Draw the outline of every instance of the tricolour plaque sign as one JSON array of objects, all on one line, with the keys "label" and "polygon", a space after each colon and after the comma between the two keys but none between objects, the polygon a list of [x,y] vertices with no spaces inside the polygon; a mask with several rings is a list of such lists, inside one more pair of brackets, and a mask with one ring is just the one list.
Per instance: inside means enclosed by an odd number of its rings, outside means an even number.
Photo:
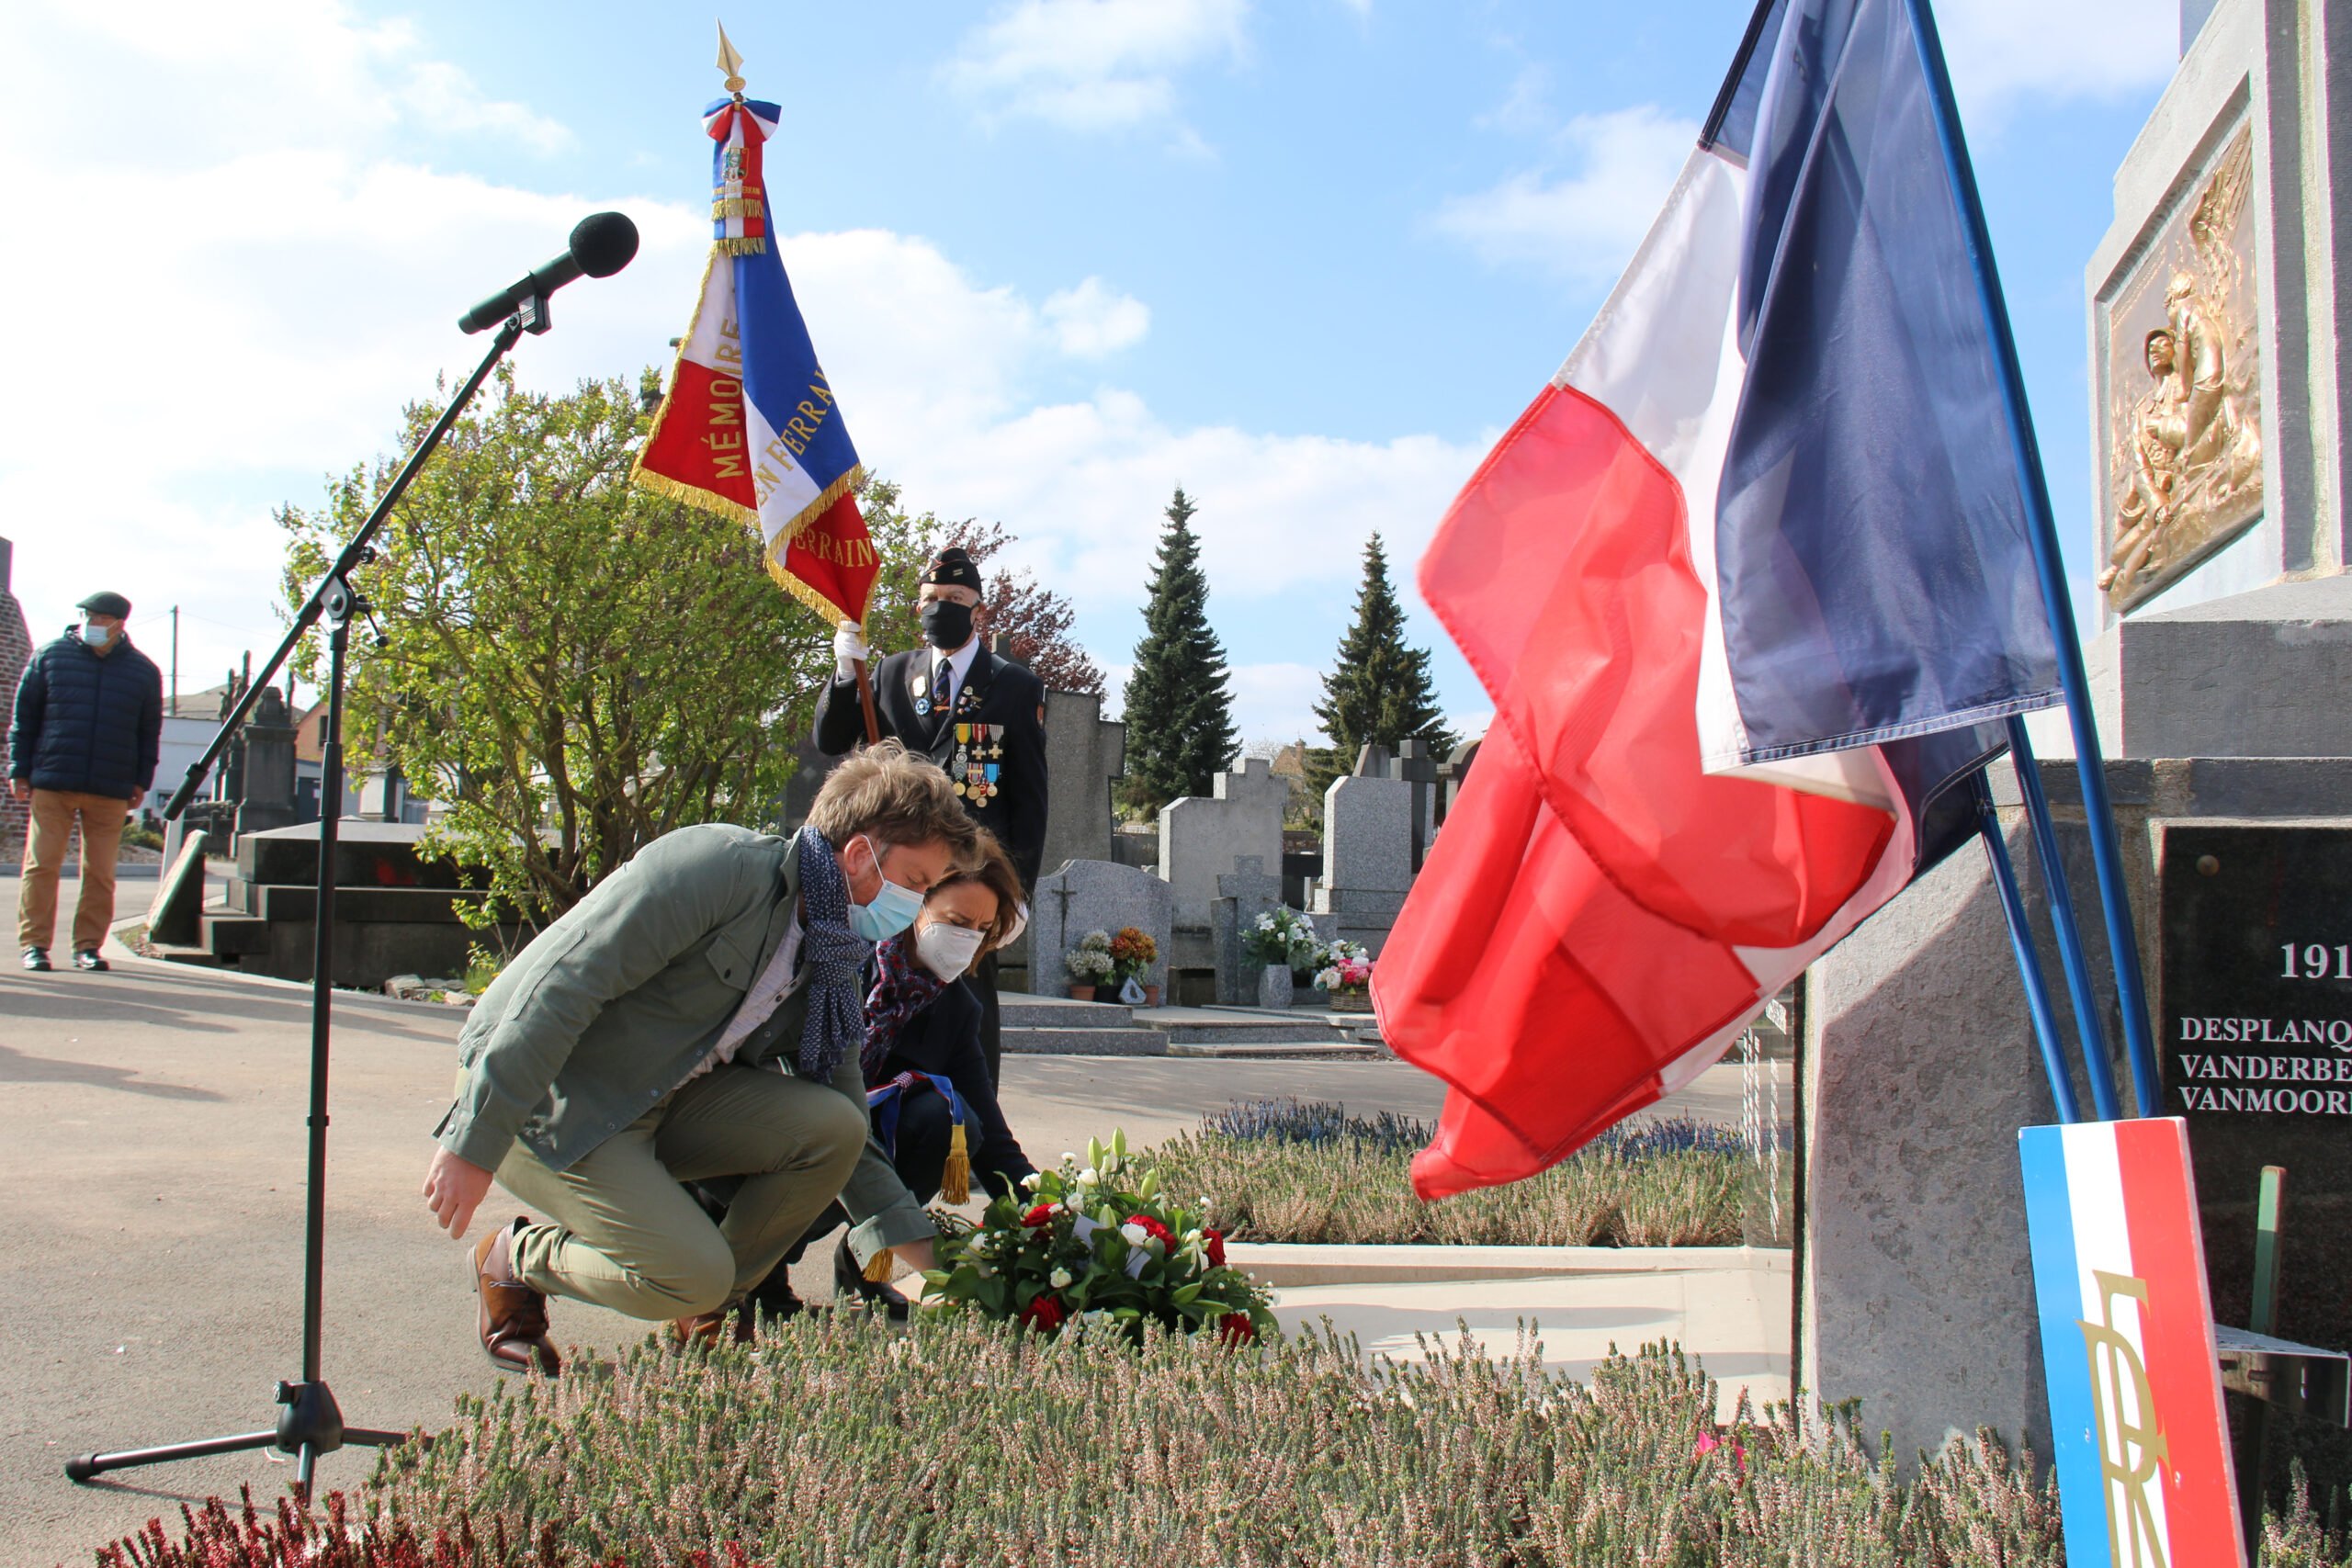
[{"label": "tricolour plaque sign", "polygon": [[2185,1126],[2178,1118],[2026,1128],[2019,1134],[2029,1231],[2068,1563],[2131,1568],[2208,1568],[2245,1562]]}]

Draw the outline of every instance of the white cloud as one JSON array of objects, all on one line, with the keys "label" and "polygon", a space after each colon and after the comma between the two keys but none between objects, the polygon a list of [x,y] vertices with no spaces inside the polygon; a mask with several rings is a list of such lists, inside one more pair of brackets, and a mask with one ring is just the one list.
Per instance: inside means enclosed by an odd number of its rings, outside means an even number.
[{"label": "white cloud", "polygon": [[1100,358],[1142,340],[1149,329],[1150,312],[1146,305],[1131,297],[1110,289],[1098,277],[1089,276],[1077,287],[1050,295],[1044,303],[1043,313],[1054,327],[1061,352],[1080,358]]},{"label": "white cloud", "polygon": [[1491,265],[1532,265],[1578,281],[1604,282],[1620,272],[1651,222],[1698,139],[1700,126],[1648,105],[1603,114],[1579,116],[1570,121],[1558,137],[1571,168],[1563,174],[1545,168],[1522,171],[1482,193],[1448,199],[1430,221],[1436,231],[1464,243]]},{"label": "white cloud", "polygon": [[[1016,0],[971,30],[944,74],[950,85],[974,103],[985,119],[1028,118],[1078,131],[1114,130],[1177,121],[1177,73],[1215,59],[1239,60],[1246,52],[1247,0]],[[1178,145],[1196,149],[1201,145],[1190,129],[1176,124]]]},{"label": "white cloud", "polygon": [[2058,100],[2108,98],[2169,81],[2178,63],[2178,10],[2177,0],[1946,0],[1935,11],[1954,87],[1966,120],[1994,118],[2013,101],[2029,96]]},{"label": "white cloud", "polygon": [[[390,446],[403,401],[432,398],[435,373],[463,374],[487,344],[453,330],[462,309],[559,249],[574,220],[599,206],[627,209],[644,234],[639,256],[616,277],[576,283],[554,300],[555,332],[524,341],[513,361],[524,385],[551,389],[667,359],[666,340],[683,327],[707,251],[707,220],[695,203],[648,199],[617,187],[574,194],[502,186],[430,167],[401,99],[421,58],[413,44],[359,29],[293,26],[294,47],[256,35],[250,58],[198,28],[181,56],[143,84],[151,117],[179,129],[170,164],[107,165],[108,143],[50,133],[66,107],[54,62],[113,46],[84,33],[79,11],[39,17],[40,50],[0,50],[0,180],[24,243],[10,257],[16,294],[61,307],[17,313],[12,348],[40,373],[0,380],[0,529],[17,541],[17,589],[38,632],[51,629],[96,585],[134,599],[134,636],[161,654],[176,602],[187,688],[207,684],[243,649],[274,646],[280,537],[267,513],[278,501],[316,503],[323,478]],[[924,508],[1002,521],[1021,537],[1012,559],[1074,598],[1080,637],[1100,655],[1127,655],[1167,498],[1179,481],[1197,496],[1213,618],[1233,646],[1350,600],[1366,533],[1382,529],[1397,561],[1409,561],[1486,446],[1411,434],[1379,443],[1170,423],[1133,391],[1107,386],[1081,400],[1046,400],[1037,389],[1148,333],[1148,307],[1094,278],[1035,296],[974,277],[926,240],[870,230],[785,236],[779,243],[864,457]],[[1244,649],[1250,728],[1295,729],[1303,713],[1289,640]],[[306,81],[339,62],[372,83],[325,135],[307,112],[247,117],[237,99],[308,101]],[[94,194],[141,220],[135,236],[93,222]],[[500,141],[522,132],[487,111],[471,135]],[[403,73],[365,77],[394,48]],[[28,41],[13,12],[0,45]]]}]

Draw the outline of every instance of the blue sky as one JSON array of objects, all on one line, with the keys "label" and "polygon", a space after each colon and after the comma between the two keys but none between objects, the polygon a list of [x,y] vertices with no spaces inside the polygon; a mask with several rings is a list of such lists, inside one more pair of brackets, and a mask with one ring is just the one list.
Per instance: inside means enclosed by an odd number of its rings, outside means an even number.
[{"label": "blue sky", "polygon": [[[1001,521],[1023,541],[1016,558],[1077,602],[1080,637],[1114,671],[1132,649],[1159,507],[1180,481],[1200,504],[1214,621],[1232,657],[1245,736],[1295,736],[1351,609],[1363,536],[1378,527],[1407,570],[1454,490],[1570,348],[1652,216],[1729,62],[1746,0],[1589,3],[1179,0],[909,0],[888,6],[771,6],[726,17],[755,94],[786,105],[788,131],[766,164],[794,276],[863,456],[923,508]],[[24,4],[0,17],[0,180],[15,210],[19,370],[1,390],[0,531],[17,540],[17,590],[40,636],[101,583],[135,599],[134,636],[160,654],[178,602],[185,688],[209,683],[240,649],[274,644],[275,503],[316,501],[323,476],[381,448],[401,404],[479,352],[449,324],[463,307],[557,250],[576,217],[612,205],[638,218],[647,245],[628,273],[561,295],[556,333],[519,352],[523,378],[549,387],[665,359],[702,266],[708,155],[697,115],[718,88],[709,17],[624,4]],[[2081,274],[2111,216],[2110,180],[2177,56],[2175,7],[2154,0],[1949,0],[1940,9],[2071,559],[2080,575],[2091,536]],[[1476,724],[1491,705],[1418,608],[1450,712]]]}]

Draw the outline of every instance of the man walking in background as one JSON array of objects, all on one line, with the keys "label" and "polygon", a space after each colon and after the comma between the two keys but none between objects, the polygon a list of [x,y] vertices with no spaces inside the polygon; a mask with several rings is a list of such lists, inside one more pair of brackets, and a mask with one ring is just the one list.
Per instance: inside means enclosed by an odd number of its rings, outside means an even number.
[{"label": "man walking in background", "polygon": [[72,830],[79,821],[82,879],[72,931],[74,967],[94,973],[109,967],[99,953],[113,918],[116,863],[125,822],[145,799],[158,763],[163,711],[162,676],[157,666],[130,644],[125,627],[130,603],[118,592],[99,592],[79,602],[84,621],[34,654],[17,693],[9,740],[9,788],[17,800],[29,802],[31,818],[22,872],[18,917],[23,967],[37,974],[52,969],[48,952],[54,935],[58,883]]}]

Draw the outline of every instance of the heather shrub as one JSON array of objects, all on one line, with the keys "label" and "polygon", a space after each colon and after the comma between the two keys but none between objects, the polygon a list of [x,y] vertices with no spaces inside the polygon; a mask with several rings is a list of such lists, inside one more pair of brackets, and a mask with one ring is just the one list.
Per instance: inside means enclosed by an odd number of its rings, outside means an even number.
[{"label": "heather shrub", "polygon": [[1374,1118],[1351,1117],[1339,1104],[1282,1100],[1235,1105],[1204,1119],[1199,1131],[1163,1143],[1140,1158],[1158,1169],[1163,1190],[1207,1196],[1211,1212],[1232,1239],[1266,1242],[1392,1244],[1688,1246],[1740,1244],[1750,1159],[1736,1131],[1684,1118],[1614,1127],[1565,1162],[1526,1181],[1425,1203],[1410,1190],[1410,1158],[1432,1135],[1428,1124],[1384,1111]]},{"label": "heather shrub", "polygon": [[[2055,1495],[1987,1433],[1951,1446],[1905,1481],[1849,1414],[1825,1414],[1800,1438],[1779,1411],[1716,1423],[1716,1388],[1697,1364],[1661,1346],[1607,1359],[1581,1384],[1543,1370],[1531,1339],[1491,1359],[1465,1340],[1368,1371],[1353,1343],[1324,1334],[1228,1351],[1205,1337],[1046,1337],[968,1315],[922,1319],[903,1332],[860,1314],[807,1315],[773,1330],[757,1348],[684,1357],[646,1344],[613,1365],[578,1358],[560,1380],[461,1401],[455,1427],[386,1454],[364,1494],[315,1516],[281,1504],[275,1516],[209,1504],[175,1540],[157,1527],[99,1555],[115,1568],[702,1568],[962,1564],[1096,1568],[1108,1564],[1564,1568],[2059,1568],[2063,1556]],[[2266,1560],[2281,1568],[2343,1564],[2342,1548],[2305,1514],[2272,1525]]]}]

